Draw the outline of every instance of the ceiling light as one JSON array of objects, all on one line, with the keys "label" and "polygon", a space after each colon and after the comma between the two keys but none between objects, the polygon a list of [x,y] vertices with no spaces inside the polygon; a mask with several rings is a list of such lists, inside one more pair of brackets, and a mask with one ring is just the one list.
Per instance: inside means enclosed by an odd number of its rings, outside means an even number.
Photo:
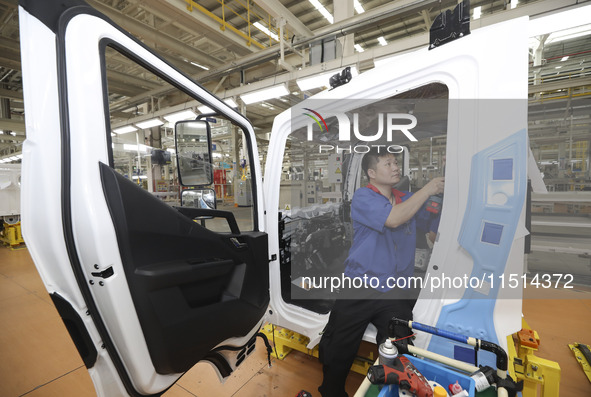
[{"label": "ceiling light", "polygon": [[334,23],[334,19],[333,17],[323,5],[317,0],[310,0],[308,1],[332,24]]},{"label": "ceiling light", "polygon": [[164,122],[158,118],[148,120],[144,121],[135,123],[136,126],[142,129],[146,129],[162,125]]},{"label": "ceiling light", "polygon": [[113,137],[117,135],[118,134],[116,134],[112,132],[111,133],[111,137]]},{"label": "ceiling light", "polygon": [[361,53],[365,51],[364,50],[361,46],[362,45],[356,44],[355,43],[354,47],[357,51]]},{"label": "ceiling light", "polygon": [[[329,80],[331,76],[337,73],[340,73],[341,69],[336,69],[331,71],[309,77],[298,79],[296,82],[299,88],[303,91],[309,90],[314,88],[323,87],[329,87]],[[355,66],[351,66],[351,71],[352,77],[359,75]],[[299,95],[299,93],[292,93],[295,95]]]},{"label": "ceiling light", "polygon": [[569,56],[564,56],[561,60],[561,61],[565,61],[569,59]]},{"label": "ceiling light", "polygon": [[229,106],[233,108],[237,108],[238,106],[236,102],[231,98],[226,98],[228,99],[224,99],[224,102]]},{"label": "ceiling light", "polygon": [[[198,111],[202,114],[215,113],[213,109],[212,109],[207,106],[203,105],[203,106],[198,107]],[[224,100],[224,103],[233,108],[237,108],[238,106],[233,99],[229,98]]]},{"label": "ceiling light", "polygon": [[383,46],[386,46],[387,44],[387,43],[384,37],[382,36],[378,38],[378,42]]},{"label": "ceiling light", "polygon": [[480,18],[481,16],[481,6],[479,6],[474,8],[473,19],[475,20]]},{"label": "ceiling light", "polygon": [[513,9],[517,6],[518,2],[518,0],[511,0],[511,9]]},{"label": "ceiling light", "polygon": [[359,1],[360,0],[354,0],[353,5],[354,3],[354,7],[358,14],[361,14],[365,12],[364,8],[362,6]]},{"label": "ceiling light", "polygon": [[279,41],[279,39],[278,35],[269,30],[266,26],[262,25],[260,22],[256,22],[252,25],[254,26],[264,33],[272,38],[277,41]]},{"label": "ceiling light", "polygon": [[247,94],[242,94],[241,97],[242,101],[246,104],[250,104],[263,101],[268,99],[277,98],[290,94],[284,84],[279,85],[252,92]]},{"label": "ceiling light", "polygon": [[163,116],[164,119],[168,122],[172,124],[176,123],[178,121],[190,119],[195,119],[197,115],[196,114],[196,113],[189,109]]},{"label": "ceiling light", "polygon": [[23,157],[23,155],[21,154],[19,154],[14,157],[17,157],[18,159],[22,159]]},{"label": "ceiling light", "polygon": [[114,129],[113,132],[117,134],[122,134],[132,132],[137,130],[137,128],[131,125],[127,126],[126,126]]},{"label": "ceiling light", "polygon": [[563,67],[561,66],[556,66],[555,69],[559,69]]},{"label": "ceiling light", "polygon": [[176,154],[176,150],[172,148],[167,148],[166,150],[172,154]]},{"label": "ceiling light", "polygon": [[554,43],[579,37],[585,36],[591,34],[591,23],[586,25],[577,27],[563,30],[561,31],[555,32],[550,35],[546,41],[546,44]]},{"label": "ceiling light", "polygon": [[190,63],[195,66],[196,66],[205,70],[209,70],[209,67],[196,63],[191,61]]},{"label": "ceiling light", "polygon": [[123,144],[123,149],[126,151],[132,151],[136,152],[138,151],[143,153],[147,153],[147,150],[148,146],[142,144],[138,145],[134,144]]},{"label": "ceiling light", "polygon": [[8,158],[12,161],[16,161],[20,159],[16,156],[12,156]]}]

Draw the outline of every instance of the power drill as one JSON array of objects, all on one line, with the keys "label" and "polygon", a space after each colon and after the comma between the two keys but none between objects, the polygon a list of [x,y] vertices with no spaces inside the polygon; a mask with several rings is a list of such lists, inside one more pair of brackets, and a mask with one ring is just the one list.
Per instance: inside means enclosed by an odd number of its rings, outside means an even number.
[{"label": "power drill", "polygon": [[426,210],[436,215],[438,215],[441,211],[442,204],[443,198],[443,194],[437,194],[439,195],[434,195],[429,197],[427,201],[426,208]]},{"label": "power drill", "polygon": [[380,365],[376,365],[369,368],[368,373],[368,378],[372,384],[397,384],[400,388],[408,391],[418,397],[433,397],[433,391],[425,377],[419,372],[409,359],[403,356],[397,356],[392,366]]}]

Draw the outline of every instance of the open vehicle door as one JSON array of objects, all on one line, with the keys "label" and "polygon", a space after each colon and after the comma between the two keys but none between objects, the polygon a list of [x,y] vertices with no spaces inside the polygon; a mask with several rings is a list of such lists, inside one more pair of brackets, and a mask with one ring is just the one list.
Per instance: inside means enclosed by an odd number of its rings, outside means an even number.
[{"label": "open vehicle door", "polygon": [[[222,377],[228,376],[254,348],[254,340],[269,302],[267,236],[264,232],[261,175],[253,128],[245,118],[178,71],[108,19],[81,1],[22,0],[19,7],[21,47],[27,134],[23,150],[23,221],[27,244],[38,270],[90,373],[99,395],[158,395],[169,388],[186,371],[199,361],[211,362]],[[184,208],[179,212],[115,171],[107,89],[106,51],[116,51],[183,93],[221,115],[243,133],[252,183],[252,230],[239,232],[233,213],[207,208]],[[219,233],[203,227],[192,219],[198,216],[226,218],[231,232]]]}]

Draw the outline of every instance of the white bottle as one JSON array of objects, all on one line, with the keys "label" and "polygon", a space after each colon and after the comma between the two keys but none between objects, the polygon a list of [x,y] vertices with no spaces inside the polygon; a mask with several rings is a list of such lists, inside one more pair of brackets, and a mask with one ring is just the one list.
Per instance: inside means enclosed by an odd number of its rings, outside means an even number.
[{"label": "white bottle", "polygon": [[395,358],[397,357],[398,353],[396,346],[394,346],[389,338],[379,346],[379,360],[380,364],[389,366],[393,366]]}]

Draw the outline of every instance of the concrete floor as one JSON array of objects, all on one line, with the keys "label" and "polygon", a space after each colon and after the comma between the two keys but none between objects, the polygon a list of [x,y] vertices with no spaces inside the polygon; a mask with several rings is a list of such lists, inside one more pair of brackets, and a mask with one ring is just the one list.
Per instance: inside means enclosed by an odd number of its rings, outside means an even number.
[{"label": "concrete floor", "polygon": [[[7,397],[25,396],[36,397],[95,396],[95,391],[89,376],[64,326],[51,301],[26,249],[15,251],[0,246],[0,357],[0,396]],[[591,396],[591,386],[566,344],[576,342],[591,344],[591,289],[584,287],[578,287],[572,290],[536,291],[530,288],[525,291],[523,310],[526,319],[532,328],[538,331],[542,341],[538,356],[558,362],[562,369],[561,390],[560,396]],[[283,361],[273,360],[273,366],[268,369],[264,346],[259,344],[256,353],[224,384],[219,384],[212,368],[207,364],[197,364],[178,381],[164,396],[170,397],[215,396],[259,397],[264,396],[295,396],[300,389],[305,389],[319,397],[316,387],[321,383],[321,366],[317,360],[299,352],[292,352]],[[352,372],[348,379],[347,389],[351,397],[364,377]]]}]

